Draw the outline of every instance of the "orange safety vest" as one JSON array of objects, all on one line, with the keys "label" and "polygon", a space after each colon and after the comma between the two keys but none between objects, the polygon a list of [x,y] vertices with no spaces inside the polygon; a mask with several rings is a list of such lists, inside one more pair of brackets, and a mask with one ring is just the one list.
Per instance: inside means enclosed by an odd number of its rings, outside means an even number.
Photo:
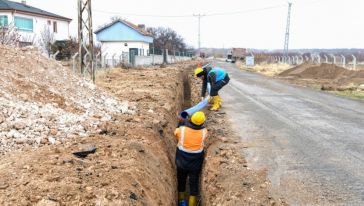
[{"label": "orange safety vest", "polygon": [[198,130],[190,128],[185,126],[181,126],[175,130],[175,135],[178,139],[178,143],[177,147],[182,151],[189,153],[200,153],[203,151],[204,147],[204,142],[207,136],[207,130],[206,128]]}]

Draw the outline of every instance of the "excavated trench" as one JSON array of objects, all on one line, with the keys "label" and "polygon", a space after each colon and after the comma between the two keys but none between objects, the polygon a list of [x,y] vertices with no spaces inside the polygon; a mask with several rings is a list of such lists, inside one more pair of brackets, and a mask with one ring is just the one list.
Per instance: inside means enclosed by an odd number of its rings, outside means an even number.
[{"label": "excavated trench", "polygon": [[[118,70],[107,72],[96,84],[121,100],[127,100],[135,113],[114,116],[111,121],[106,122],[99,126],[100,133],[94,133],[88,138],[76,138],[63,145],[49,145],[33,150],[25,150],[21,152],[9,154],[1,158],[0,163],[0,205],[164,205],[169,206],[177,204],[177,184],[175,164],[175,153],[177,141],[173,134],[177,123],[176,114],[184,109],[196,104],[199,100],[198,93],[201,85],[192,76],[194,63],[188,63],[178,68],[125,70]],[[253,192],[247,186],[261,187],[265,180],[259,181],[253,180],[246,182],[242,177],[256,177],[244,169],[245,162],[231,145],[237,146],[239,141],[221,140],[222,136],[232,138],[221,115],[217,113],[207,113],[209,136],[206,145],[206,156],[201,178],[201,195],[206,205],[239,205],[240,199],[247,197]],[[72,153],[88,145],[95,145],[98,151],[84,159],[75,158]],[[252,194],[251,203],[258,202]],[[266,198],[264,204],[271,200]],[[241,184],[235,183],[245,181]]]}]

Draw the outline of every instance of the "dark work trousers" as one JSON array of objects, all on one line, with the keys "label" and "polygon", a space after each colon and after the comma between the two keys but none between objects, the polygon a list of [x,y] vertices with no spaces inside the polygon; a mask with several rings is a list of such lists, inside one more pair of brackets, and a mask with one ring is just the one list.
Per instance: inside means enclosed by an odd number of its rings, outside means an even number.
[{"label": "dark work trousers", "polygon": [[178,191],[181,192],[185,192],[186,190],[186,185],[187,177],[189,177],[190,191],[190,195],[195,196],[199,195],[199,182],[200,172],[202,171],[190,171],[184,170],[180,168],[177,168],[178,187]]},{"label": "dark work trousers", "polygon": [[212,84],[211,89],[210,96],[216,96],[218,95],[218,91],[222,88],[227,84],[229,83],[230,79],[228,75],[227,73],[224,79],[217,82],[213,85]]},{"label": "dark work trousers", "polygon": [[176,153],[177,178],[178,182],[178,192],[185,192],[186,190],[186,185],[187,177],[189,177],[190,191],[190,195],[195,196],[199,195],[199,179],[202,167],[204,156],[204,152],[196,154],[188,153],[181,151],[177,148]]}]

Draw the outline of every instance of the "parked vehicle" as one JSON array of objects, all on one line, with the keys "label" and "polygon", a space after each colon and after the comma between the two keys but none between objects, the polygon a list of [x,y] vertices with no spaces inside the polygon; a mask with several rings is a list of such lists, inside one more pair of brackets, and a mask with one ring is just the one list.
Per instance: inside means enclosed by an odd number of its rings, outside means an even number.
[{"label": "parked vehicle", "polygon": [[232,59],[231,57],[232,61],[230,62],[234,63],[238,60],[244,60],[246,55],[246,49],[244,48],[232,48],[231,55],[232,53]]},{"label": "parked vehicle", "polygon": [[232,54],[230,53],[229,55],[228,53],[225,61],[228,62],[232,62]]}]

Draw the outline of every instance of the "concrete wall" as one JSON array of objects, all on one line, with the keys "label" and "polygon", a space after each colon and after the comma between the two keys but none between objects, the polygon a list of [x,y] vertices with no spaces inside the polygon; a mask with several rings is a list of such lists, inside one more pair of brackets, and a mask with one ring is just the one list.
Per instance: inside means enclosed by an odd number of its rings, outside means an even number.
[{"label": "concrete wall", "polygon": [[[145,66],[152,65],[153,63],[153,56],[136,56],[135,59],[135,66]],[[183,61],[191,60],[191,57],[184,57],[168,55],[167,57],[168,63],[175,63]],[[154,58],[154,64],[163,64],[163,56],[161,55],[155,55]]]}]

